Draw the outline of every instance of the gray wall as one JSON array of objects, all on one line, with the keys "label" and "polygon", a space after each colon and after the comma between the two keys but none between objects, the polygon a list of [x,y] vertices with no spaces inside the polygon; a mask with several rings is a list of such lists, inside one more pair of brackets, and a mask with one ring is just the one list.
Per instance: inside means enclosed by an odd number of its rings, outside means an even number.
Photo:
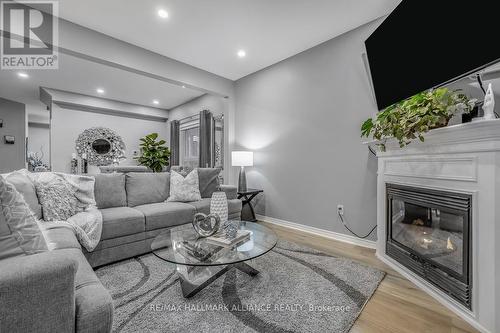
[{"label": "gray wall", "polygon": [[174,120],[182,119],[182,118],[197,114],[201,111],[205,109],[209,110],[215,115],[225,113],[227,106],[226,101],[223,97],[207,94],[206,94],[193,100],[169,110],[169,121]]},{"label": "gray wall", "polygon": [[[133,150],[139,151],[139,139],[146,135],[154,132],[158,133],[160,138],[169,141],[166,122],[132,118],[113,115],[90,112],[59,107],[58,105],[52,104],[51,135],[51,158],[53,171],[70,172],[70,166],[71,154],[75,152],[75,141],[80,133],[89,128],[94,127],[107,127],[113,130],[122,137],[126,146],[126,155],[127,159],[120,164],[124,165],[137,165],[137,163],[133,158]],[[94,173],[98,172],[98,167],[92,167],[89,172]],[[135,107],[129,103],[127,110],[129,111]],[[135,106],[141,110],[145,107]],[[124,104],[116,102],[117,106]],[[111,101],[105,101],[108,103],[114,103]]]},{"label": "gray wall", "polygon": [[[3,119],[3,126],[0,130],[0,173],[4,173],[23,168],[25,167],[25,149],[26,127],[26,119],[25,106],[24,104],[0,98],[0,119]],[[10,135],[15,136],[15,145],[8,145],[4,143],[4,135]]]},{"label": "gray wall", "polygon": [[360,123],[377,112],[361,56],[364,51],[364,41],[378,25],[378,21],[366,25],[242,79],[236,81],[236,146],[254,151],[255,166],[247,169],[248,187],[264,188],[265,194],[258,204],[258,212],[266,216],[337,232],[348,234],[347,230],[339,223],[336,212],[336,204],[345,205],[345,216],[352,229],[360,233],[367,233],[376,223],[376,159],[370,155],[360,136]]},{"label": "gray wall", "polygon": [[29,122],[28,125],[28,152],[36,153],[41,157],[43,153],[42,161],[47,165],[50,165],[50,126],[49,124]]}]

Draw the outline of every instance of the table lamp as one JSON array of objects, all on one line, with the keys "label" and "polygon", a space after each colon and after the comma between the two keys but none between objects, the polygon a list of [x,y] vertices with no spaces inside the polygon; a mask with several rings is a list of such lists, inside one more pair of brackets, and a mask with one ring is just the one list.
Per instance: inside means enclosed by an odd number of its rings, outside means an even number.
[{"label": "table lamp", "polygon": [[244,166],[253,166],[253,152],[247,151],[232,151],[232,166],[237,166],[241,167],[239,174],[238,188],[238,192],[243,192],[247,191],[246,176]]}]

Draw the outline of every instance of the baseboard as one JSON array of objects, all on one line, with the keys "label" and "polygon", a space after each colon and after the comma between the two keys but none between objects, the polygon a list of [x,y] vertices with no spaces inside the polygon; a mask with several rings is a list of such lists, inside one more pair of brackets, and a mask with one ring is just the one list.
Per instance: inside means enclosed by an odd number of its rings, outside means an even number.
[{"label": "baseboard", "polygon": [[435,299],[444,306],[453,312],[480,332],[485,333],[490,333],[490,331],[488,330],[479,323],[477,321],[472,313],[457,302],[451,300],[443,294],[443,293],[428,282],[419,278],[408,272],[406,268],[391,258],[381,255],[377,251],[376,256],[379,259],[397,272]]},{"label": "baseboard", "polygon": [[293,229],[298,230],[302,232],[308,233],[343,242],[363,247],[374,249],[376,248],[376,242],[374,241],[362,239],[352,236],[331,231],[309,226],[283,220],[261,215],[257,215],[257,219],[261,221],[276,225]]}]

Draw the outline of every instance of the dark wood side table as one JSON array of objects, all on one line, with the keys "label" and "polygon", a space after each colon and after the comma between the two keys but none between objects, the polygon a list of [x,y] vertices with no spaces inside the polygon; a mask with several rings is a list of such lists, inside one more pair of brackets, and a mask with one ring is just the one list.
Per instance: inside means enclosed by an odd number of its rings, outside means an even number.
[{"label": "dark wood side table", "polygon": [[257,189],[247,189],[247,191],[242,192],[238,192],[238,199],[241,199],[243,207],[242,208],[241,219],[244,221],[256,222],[257,220],[255,214],[254,209],[251,202],[258,194],[264,192],[263,190]]}]

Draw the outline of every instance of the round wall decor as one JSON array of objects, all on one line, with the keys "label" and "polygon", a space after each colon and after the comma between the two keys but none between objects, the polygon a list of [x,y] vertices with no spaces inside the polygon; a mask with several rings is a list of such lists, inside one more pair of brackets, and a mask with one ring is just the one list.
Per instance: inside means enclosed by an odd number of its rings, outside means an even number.
[{"label": "round wall decor", "polygon": [[85,157],[90,165],[103,166],[109,165],[119,159],[124,157],[125,145],[121,137],[112,130],[108,128],[100,127],[95,127],[86,130],[77,137],[76,144],[76,151],[81,158]]}]

